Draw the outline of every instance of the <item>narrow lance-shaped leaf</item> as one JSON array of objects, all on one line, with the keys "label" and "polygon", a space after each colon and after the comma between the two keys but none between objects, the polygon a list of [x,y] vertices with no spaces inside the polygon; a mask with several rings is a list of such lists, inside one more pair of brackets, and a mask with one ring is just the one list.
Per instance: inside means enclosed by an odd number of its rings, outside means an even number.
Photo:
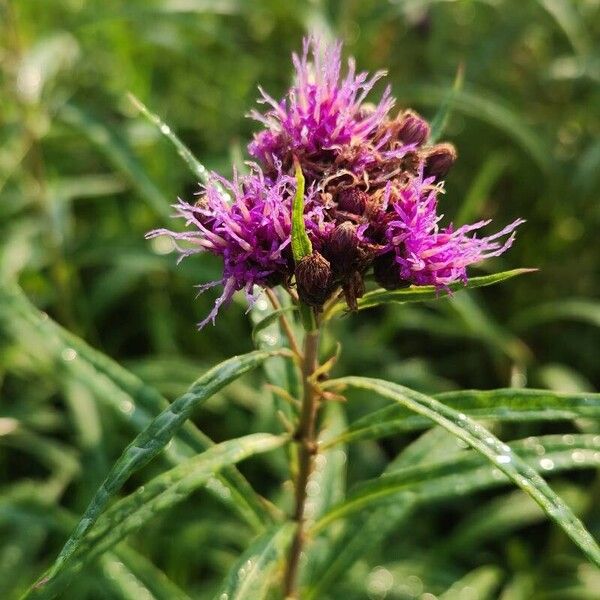
[{"label": "narrow lance-shaped leaf", "polygon": [[274,570],[286,555],[296,527],[295,523],[287,522],[272,529],[258,538],[233,566],[222,586],[215,596],[213,600],[261,600],[267,597]]},{"label": "narrow lance-shaped leaf", "polygon": [[[359,484],[345,501],[335,506],[314,525],[313,533],[318,533],[335,520],[354,516],[362,511],[380,507],[403,506],[410,508],[423,502],[463,496],[480,490],[507,484],[512,480],[509,476],[500,472],[498,464],[489,465],[484,457],[473,452],[449,459],[414,467],[407,467]],[[578,434],[565,441],[565,436],[555,435],[531,438],[505,444],[505,451],[537,476],[537,471],[558,472],[569,469],[599,467],[600,463],[597,440],[592,434]],[[540,448],[545,452],[539,455]]]},{"label": "narrow lance-shaped leaf", "polygon": [[212,447],[202,454],[193,457],[153,479],[135,492],[119,501],[101,516],[94,527],[83,537],[78,546],[63,563],[29,591],[29,598],[44,599],[53,598],[63,590],[81,567],[100,555],[109,550],[126,536],[138,530],[158,514],[182,501],[198,488],[209,483],[214,474],[224,467],[241,461],[250,456],[269,451],[282,446],[289,439],[285,436],[276,436],[269,434],[253,434],[242,438],[227,441]]},{"label": "narrow lance-shaped leaf", "polygon": [[[441,393],[434,396],[439,401],[476,419],[510,422],[573,420],[581,417],[600,418],[600,394],[582,393],[557,393],[544,390],[509,388],[489,391],[471,390]],[[368,439],[376,439],[398,433],[418,430],[432,426],[431,420],[415,414],[402,405],[394,404],[375,411],[357,420],[341,434],[327,443],[325,447],[338,443]]]},{"label": "narrow lance-shaped leaf", "polygon": [[[441,291],[434,286],[427,285],[425,286],[415,286],[391,291],[379,289],[366,293],[358,302],[358,309],[362,310],[387,303],[396,303],[417,302],[447,298],[449,294]],[[467,285],[461,282],[452,283],[448,287],[449,292],[457,292],[464,289],[470,289],[492,285],[523,274],[536,271],[536,269],[522,268],[483,276],[469,278]],[[345,310],[344,304],[338,303],[325,315],[329,318]]]},{"label": "narrow lance-shaped leaf", "polygon": [[304,257],[312,253],[312,244],[307,234],[304,219],[304,203],[305,179],[299,161],[295,160],[295,167],[296,189],[292,206],[292,220],[291,243],[294,260],[298,262]]},{"label": "narrow lance-shaped leaf", "polygon": [[102,120],[89,113],[84,109],[72,103],[68,103],[60,109],[59,117],[67,123],[83,132],[108,158],[114,165],[118,169],[127,176],[133,187],[137,189],[141,196],[156,213],[164,217],[169,217],[169,210],[168,203],[161,192],[150,179],[123,137],[116,131],[107,126]]},{"label": "narrow lance-shaped leaf", "polygon": [[462,413],[458,412],[435,399],[396,384],[376,379],[357,377],[346,377],[324,383],[328,387],[344,385],[369,390],[402,404],[416,413],[429,418],[464,441],[495,464],[497,468],[501,471],[536,501],[553,521],[562,528],[565,532],[595,564],[600,565],[600,548],[595,540],[571,510],[552,490],[541,476],[529,465],[511,452],[510,447],[503,443],[485,428]]},{"label": "narrow lance-shaped leaf", "polygon": [[448,91],[445,101],[439,109],[432,121],[428,143],[434,144],[438,141],[444,132],[453,106],[453,101],[458,91],[462,89],[464,81],[464,64],[460,63],[458,67],[452,87]]},{"label": "narrow lance-shaped leaf", "polygon": [[[64,368],[75,379],[92,391],[95,397],[109,406],[121,420],[125,421],[138,431],[142,431],[151,421],[152,416],[168,408],[170,404],[156,389],[148,385],[106,355],[91,347],[81,339],[63,328],[38,310],[27,298],[17,285],[0,286],[0,324],[23,344],[26,339],[34,352],[57,361],[57,368],[52,371],[62,373]],[[230,490],[231,494],[217,496],[224,500],[257,530],[270,521],[270,514],[265,509],[265,504],[235,467],[223,469],[219,477]],[[191,453],[202,452],[213,444],[212,440],[197,428],[192,422],[188,421],[183,425],[172,445],[165,448],[165,456],[171,463],[176,464]],[[21,322],[26,323],[29,329],[36,336],[21,336]],[[285,364],[289,362],[282,357],[275,359]]]},{"label": "narrow lance-shaped leaf", "polygon": [[49,576],[53,576],[76,549],[83,537],[90,529],[111,498],[116,494],[126,480],[161,451],[200,404],[226,385],[250,370],[258,366],[276,352],[255,351],[245,355],[229,359],[211,369],[191,386],[187,393],[177,399],[151,422],[146,429],[133,440],[113,466],[110,472],[92,499],[74,532],[66,543],[51,570]]},{"label": "narrow lance-shaped leaf", "polygon": [[[172,130],[159,116],[152,112],[134,95],[129,92],[128,97],[132,103],[142,114],[147,119],[156,126],[159,130],[175,147],[179,155],[185,162],[196,177],[204,184],[209,182],[210,174],[206,167],[198,160],[184,143],[176,136]],[[213,183],[224,197],[228,198],[229,196],[222,186],[216,181]]]},{"label": "narrow lance-shaped leaf", "polygon": [[252,330],[252,337],[255,342],[257,341],[257,335],[266,328],[278,321],[279,319],[287,313],[293,312],[297,310],[297,306],[292,305],[284,307],[274,310],[255,324]]},{"label": "narrow lance-shaped leaf", "polygon": [[[307,578],[310,584],[303,592],[306,600],[319,600],[350,569],[355,562],[364,556],[368,556],[372,550],[410,514],[412,504],[396,503],[358,515],[354,519],[346,520],[343,532],[328,543],[326,553],[321,557]],[[398,470],[409,465],[414,467],[420,464],[432,462],[439,456],[447,458],[460,451],[453,436],[438,426],[418,438],[404,449],[386,468],[386,473]]]}]

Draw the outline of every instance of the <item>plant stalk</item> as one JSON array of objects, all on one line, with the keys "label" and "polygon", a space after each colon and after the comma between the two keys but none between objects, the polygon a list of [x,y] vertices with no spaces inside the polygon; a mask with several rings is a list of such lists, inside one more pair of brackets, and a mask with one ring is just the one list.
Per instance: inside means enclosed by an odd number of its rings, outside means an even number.
[{"label": "plant stalk", "polygon": [[298,472],[295,484],[295,507],[293,518],[297,524],[296,532],[290,550],[284,582],[285,599],[290,600],[297,600],[297,579],[300,559],[306,538],[305,525],[305,510],[307,494],[307,485],[313,469],[315,456],[317,452],[316,429],[316,421],[319,404],[319,398],[311,379],[318,366],[319,328],[306,331],[302,365],[303,391],[303,398],[298,428],[294,439],[298,445]]}]

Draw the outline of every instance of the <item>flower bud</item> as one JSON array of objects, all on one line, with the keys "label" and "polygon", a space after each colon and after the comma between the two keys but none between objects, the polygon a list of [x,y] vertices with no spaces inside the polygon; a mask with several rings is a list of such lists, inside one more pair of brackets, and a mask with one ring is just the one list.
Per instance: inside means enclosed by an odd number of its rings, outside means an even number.
[{"label": "flower bud", "polygon": [[427,153],[425,160],[424,176],[428,177],[435,176],[438,180],[444,177],[454,163],[457,157],[456,151],[453,145],[448,143],[443,143],[432,147]]},{"label": "flower bud", "polygon": [[358,215],[362,215],[365,209],[366,204],[370,196],[363,190],[356,188],[349,188],[341,191],[337,196],[338,208],[343,211]]},{"label": "flower bud", "polygon": [[390,252],[379,256],[373,261],[373,271],[375,280],[379,285],[388,290],[394,290],[405,286],[406,282],[401,279],[399,266],[396,262],[394,252]]},{"label": "flower bud", "polygon": [[415,144],[419,146],[423,144],[427,139],[430,133],[430,127],[426,120],[412,110],[406,110],[399,118],[398,138],[406,144]]},{"label": "flower bud", "polygon": [[320,253],[315,251],[310,255],[306,256],[300,260],[296,266],[295,274],[297,287],[300,300],[306,304],[316,307],[322,306],[331,292],[331,267],[329,261],[324,258]]},{"label": "flower bud", "polygon": [[362,275],[358,271],[354,271],[343,285],[344,296],[348,307],[351,311],[357,311],[358,309],[357,299],[363,297],[365,289]]},{"label": "flower bud", "polygon": [[331,268],[335,275],[342,278],[349,274],[355,268],[355,264],[359,254],[359,240],[357,235],[355,226],[351,223],[347,221],[337,226],[331,233],[323,247],[323,253],[331,263]]}]

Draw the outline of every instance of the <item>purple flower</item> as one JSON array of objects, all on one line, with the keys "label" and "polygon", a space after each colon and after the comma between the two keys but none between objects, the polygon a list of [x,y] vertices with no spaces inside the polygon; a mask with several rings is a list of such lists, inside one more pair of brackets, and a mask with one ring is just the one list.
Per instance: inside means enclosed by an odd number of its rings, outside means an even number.
[{"label": "purple flower", "polygon": [[440,190],[440,185],[433,185],[434,178],[423,179],[417,176],[407,187],[393,192],[390,185],[386,193],[397,196],[389,202],[395,214],[390,218],[386,234],[389,242],[388,250],[393,251],[398,269],[398,278],[417,285],[433,285],[441,289],[456,281],[468,282],[466,267],[490,257],[498,256],[510,248],[516,235],[515,230],[524,220],[518,219],[500,231],[490,236],[479,238],[473,233],[490,223],[490,219],[454,229],[452,225],[440,228],[439,223],[442,218],[437,212],[437,195]]},{"label": "purple flower", "polygon": [[[207,251],[223,258],[223,275],[222,279],[200,286],[200,292],[220,284],[224,285],[224,290],[207,318],[200,323],[200,329],[209,321],[214,321],[220,306],[229,302],[236,291],[244,290],[250,302],[254,300],[254,286],[269,287],[286,282],[290,278],[293,268],[288,250],[290,242],[291,220],[291,209],[290,198],[295,188],[295,180],[291,177],[279,174],[275,179],[266,178],[260,170],[256,169],[250,174],[242,177],[234,175],[233,183],[213,173],[210,182],[205,186],[197,203],[193,205],[181,200],[175,205],[176,215],[185,219],[188,230],[181,232],[161,229],[150,232],[148,238],[166,234],[176,241],[181,259],[200,252]],[[226,190],[234,200],[230,204],[221,189]]]},{"label": "purple flower", "polygon": [[[286,165],[294,154],[300,158],[305,173],[318,172],[345,158],[354,163],[369,163],[377,152],[391,152],[386,146],[390,141],[390,132],[380,131],[394,102],[387,87],[377,106],[367,105],[363,102],[374,85],[385,73],[381,71],[370,77],[365,72],[357,73],[353,59],[348,60],[348,72],[342,79],[341,70],[341,43],[322,48],[314,38],[308,38],[304,40],[302,57],[294,54],[295,82],[284,99],[278,102],[259,87],[262,96],[259,102],[269,105],[270,109],[264,115],[254,110],[249,115],[263,123],[266,129],[258,133],[248,147],[249,153],[267,166],[279,161]],[[394,149],[400,158],[416,145],[399,143],[403,150]],[[365,152],[368,146],[370,153]]]},{"label": "purple flower", "polygon": [[[429,124],[413,110],[403,111],[393,120],[388,115],[394,103],[388,87],[377,105],[365,104],[366,97],[383,73],[357,73],[352,58],[344,78],[341,73],[341,44],[321,48],[314,38],[305,39],[302,56],[294,55],[295,83],[280,103],[261,90],[263,102],[271,106],[265,114],[252,113],[265,127],[249,146],[250,154],[259,160],[263,168],[253,163],[249,175],[233,177],[233,182],[213,173],[195,205],[180,200],[175,212],[186,221],[186,231],[178,232],[162,229],[148,233],[148,237],[167,234],[176,242],[182,258],[205,251],[223,258],[223,277],[200,287],[200,292],[220,284],[224,288],[212,311],[199,327],[215,319],[221,305],[228,303],[235,292],[243,290],[252,305],[257,288],[296,286],[301,300],[318,309],[335,293],[342,292],[350,309],[355,309],[364,289],[364,275],[372,269],[377,283],[390,290],[407,284],[432,285],[442,291],[455,281],[467,282],[467,266],[501,254],[512,245],[519,219],[493,235],[478,238],[476,232],[490,222],[484,220],[470,225],[441,227],[437,197],[443,186],[442,179],[457,157],[452,144],[428,145]],[[291,249],[291,212],[296,186],[293,161],[297,158],[305,177],[304,221],[314,252],[295,265]]]}]

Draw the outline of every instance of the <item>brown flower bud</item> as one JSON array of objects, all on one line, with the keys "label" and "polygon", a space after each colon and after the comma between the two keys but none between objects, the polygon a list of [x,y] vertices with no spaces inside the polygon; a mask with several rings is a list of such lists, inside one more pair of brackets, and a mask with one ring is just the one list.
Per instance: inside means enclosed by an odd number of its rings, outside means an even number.
[{"label": "brown flower bud", "polygon": [[407,286],[407,282],[400,277],[400,272],[399,267],[395,260],[395,256],[393,252],[390,252],[379,256],[373,261],[373,271],[376,282],[384,288],[388,290],[392,290]]},{"label": "brown flower bud", "polygon": [[357,311],[358,309],[357,299],[363,296],[365,289],[362,275],[358,271],[354,271],[343,285],[343,291],[348,308],[352,311]]},{"label": "brown flower bud", "polygon": [[356,188],[351,188],[340,191],[337,197],[338,208],[343,211],[358,215],[362,215],[365,209],[366,204],[369,199],[369,195],[363,190]]},{"label": "brown flower bud", "polygon": [[411,110],[406,110],[399,118],[398,138],[406,144],[416,144],[419,146],[423,144],[427,139],[430,133],[430,127],[426,120],[417,113]]},{"label": "brown flower bud", "polygon": [[306,256],[300,260],[296,266],[295,273],[297,287],[300,300],[306,304],[316,307],[322,306],[331,292],[331,267],[329,261],[324,258],[319,252],[314,251],[311,255]]},{"label": "brown flower bud", "polygon": [[434,176],[438,179],[443,178],[447,173],[454,163],[457,157],[456,150],[452,144],[447,143],[443,143],[432,147],[427,153],[425,160],[424,177]]},{"label": "brown flower bud", "polygon": [[331,233],[329,237],[323,246],[323,253],[330,262],[332,270],[337,277],[343,278],[351,272],[355,268],[357,259],[359,255],[359,240],[356,231],[356,227],[351,223],[347,221],[337,226]]}]

